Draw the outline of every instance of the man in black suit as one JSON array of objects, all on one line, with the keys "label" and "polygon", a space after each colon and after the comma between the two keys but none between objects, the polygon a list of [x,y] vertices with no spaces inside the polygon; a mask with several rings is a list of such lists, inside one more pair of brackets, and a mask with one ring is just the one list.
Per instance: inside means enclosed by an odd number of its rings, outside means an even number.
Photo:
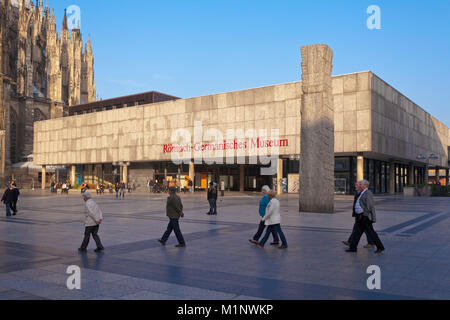
[{"label": "man in black suit", "polygon": [[[355,212],[355,205],[360,195],[360,192],[358,191],[359,187],[359,182],[356,182],[355,186],[356,192],[352,208],[352,217],[355,218],[355,223],[353,228],[352,233],[348,241],[343,241],[344,246],[345,245],[349,247],[352,242],[356,232],[356,218],[357,216]],[[366,232],[365,232],[367,240],[367,244],[363,247],[367,249],[373,249],[375,245],[374,241],[370,238],[370,235]]]},{"label": "man in black suit", "polygon": [[354,235],[350,244],[350,248],[345,252],[356,252],[358,244],[363,233],[366,232],[369,236],[374,242],[378,250],[375,253],[379,254],[386,250],[378,236],[373,227],[373,223],[376,223],[376,213],[373,196],[372,192],[368,188],[370,183],[366,180],[361,180],[357,185],[357,191],[359,192],[359,196],[354,206],[354,211],[356,216],[355,231]]}]

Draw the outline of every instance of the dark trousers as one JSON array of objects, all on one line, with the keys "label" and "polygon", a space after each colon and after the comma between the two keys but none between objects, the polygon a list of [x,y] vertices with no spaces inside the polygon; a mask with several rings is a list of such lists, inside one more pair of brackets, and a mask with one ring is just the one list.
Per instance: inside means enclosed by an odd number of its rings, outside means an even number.
[{"label": "dark trousers", "polygon": [[217,203],[216,199],[209,199],[210,209],[209,214],[217,214]]},{"label": "dark trousers", "polygon": [[373,241],[379,250],[383,250],[385,249],[381,241],[378,236],[373,227],[373,223],[367,216],[361,215],[356,219],[355,230],[353,238],[350,244],[350,250],[357,250],[358,245],[363,233],[366,232],[367,234]]},{"label": "dark trousers", "polygon": [[167,229],[163,236],[161,240],[164,242],[168,242],[167,241],[172,232],[173,230],[175,234],[180,245],[181,244],[185,244],[185,241],[181,232],[179,225],[179,220],[177,219],[170,219]]},{"label": "dark trousers", "polygon": [[16,215],[17,213],[17,201],[13,201],[10,206],[11,206],[11,210],[13,211],[13,215]]},{"label": "dark trousers", "polygon": [[87,227],[85,229],[85,233],[83,242],[81,246],[81,249],[87,249],[90,239],[91,234],[92,236],[92,237],[96,243],[98,249],[103,249],[103,246],[100,239],[98,235],[99,227],[99,225],[95,226]]},{"label": "dark trousers", "polygon": [[[257,241],[261,238],[262,234],[266,228],[265,223],[264,221],[261,221],[259,225],[258,230],[254,237],[253,236],[253,240]],[[279,242],[279,240],[278,233],[273,229],[271,233],[272,233],[274,243],[275,242]]]},{"label": "dark trousers", "polygon": [[[355,219],[355,223],[353,228],[352,233],[349,239],[348,240],[349,243],[352,243],[354,240],[355,235],[356,231],[356,217]],[[366,234],[367,242],[370,245],[375,245],[375,243],[374,241],[366,231],[364,233]]]},{"label": "dark trousers", "polygon": [[274,231],[280,236],[282,242],[282,246],[288,246],[285,236],[281,228],[281,225],[279,224],[275,224],[277,225],[272,225],[268,226],[266,233],[264,237],[261,241],[260,243],[263,247],[264,246],[268,239],[271,233]]}]

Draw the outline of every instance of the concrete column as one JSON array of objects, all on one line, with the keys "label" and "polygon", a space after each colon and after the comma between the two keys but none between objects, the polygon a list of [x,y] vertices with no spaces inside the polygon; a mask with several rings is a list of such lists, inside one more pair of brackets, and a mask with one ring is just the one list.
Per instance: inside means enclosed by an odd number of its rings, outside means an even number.
[{"label": "concrete column", "polygon": [[76,184],[76,167],[77,166],[73,165],[71,167],[71,179],[70,181],[72,186]]},{"label": "concrete column", "polygon": [[280,195],[283,193],[282,189],[283,171],[283,159],[279,158],[281,159],[278,159],[277,174],[277,194]]},{"label": "concrete column", "polygon": [[449,169],[446,169],[446,180],[445,185],[448,186],[449,184]]},{"label": "concrete column", "polygon": [[128,182],[128,166],[127,164],[123,164],[123,173],[122,171],[123,176],[122,179],[125,184],[129,183]]},{"label": "concrete column", "polygon": [[240,192],[244,192],[245,190],[245,165],[242,165],[241,163],[240,168]]},{"label": "concrete column", "polygon": [[389,179],[389,193],[391,194],[395,194],[395,178],[396,180],[395,171],[395,163],[394,161],[390,161],[390,166]]},{"label": "concrete column", "polygon": [[435,179],[436,183],[440,181],[440,169],[438,168],[436,169],[435,170]]},{"label": "concrete column", "polygon": [[429,183],[429,166],[427,165],[426,164],[425,171],[424,184],[428,185]]},{"label": "concrete column", "polygon": [[42,166],[42,179],[41,179],[42,181],[41,186],[42,190],[45,190],[46,186],[46,166]]},{"label": "concrete column", "polygon": [[298,106],[302,113],[301,122],[301,145],[299,202],[299,208],[300,212],[330,213],[334,212],[335,175],[334,170],[335,161],[334,156],[334,112],[331,80],[333,52],[327,45],[309,45],[301,48],[302,60],[302,89],[303,93],[301,101]]},{"label": "concrete column", "polygon": [[193,184],[193,192],[195,192],[195,164],[192,160],[189,165],[189,178],[192,180]]},{"label": "concrete column", "polygon": [[414,184],[415,168],[414,164],[411,163],[409,167],[408,174],[409,172],[408,179],[408,185],[412,185]]},{"label": "concrete column", "polygon": [[357,181],[365,180],[364,179],[364,158],[363,154],[358,154],[357,159]]},{"label": "concrete column", "polygon": [[95,183],[98,184],[103,183],[102,179],[103,173],[103,169],[101,164],[97,165],[95,165]]}]

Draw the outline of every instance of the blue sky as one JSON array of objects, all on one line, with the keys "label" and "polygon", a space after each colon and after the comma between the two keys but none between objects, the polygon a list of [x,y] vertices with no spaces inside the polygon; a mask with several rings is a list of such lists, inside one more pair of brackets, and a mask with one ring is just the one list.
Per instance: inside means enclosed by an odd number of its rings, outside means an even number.
[{"label": "blue sky", "polygon": [[[183,1],[163,0],[159,1],[139,0],[129,1],[107,0],[50,0],[50,6],[55,8],[56,18],[60,29],[64,8],[74,4],[81,8],[82,30],[85,41],[89,32],[93,42],[97,91],[102,99],[146,91],[156,90],[184,98],[287,82],[296,81],[301,78],[300,46],[315,43],[326,43],[334,50],[334,75],[370,70],[450,127],[450,26],[448,19],[450,8],[450,0],[421,1],[393,0],[325,0],[295,1],[235,0],[219,1],[211,0]],[[367,7],[374,4],[381,8],[382,29],[370,31],[366,28]]]}]

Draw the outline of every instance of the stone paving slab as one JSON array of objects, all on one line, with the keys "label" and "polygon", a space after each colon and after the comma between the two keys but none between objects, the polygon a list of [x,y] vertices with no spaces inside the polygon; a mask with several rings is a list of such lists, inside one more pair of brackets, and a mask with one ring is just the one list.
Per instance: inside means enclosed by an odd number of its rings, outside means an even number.
[{"label": "stone paving slab", "polygon": [[[405,198],[397,196],[376,196],[379,222],[375,225],[387,249],[381,257],[361,247],[366,241],[363,236],[358,254],[346,254],[341,241],[346,240],[352,230],[351,197],[336,197],[336,215],[298,213],[298,198],[291,196],[281,196],[282,225],[290,246],[288,250],[282,251],[268,245],[263,249],[250,245],[248,241],[256,231],[258,222],[257,207],[260,195],[255,194],[234,194],[219,201],[219,215],[211,217],[205,214],[208,208],[204,194],[182,195],[187,218],[181,220],[181,228],[189,246],[182,250],[172,247],[177,243],[173,234],[166,247],[161,247],[156,240],[161,237],[167,224],[165,213],[165,195],[154,196],[134,194],[123,200],[116,200],[110,194],[95,198],[104,211],[105,223],[101,226],[100,235],[106,248],[105,254],[96,255],[93,240],[88,254],[82,255],[76,252],[83,235],[83,204],[79,196],[57,196],[24,192],[19,203],[19,216],[10,218],[0,217],[0,299],[115,300],[177,300],[330,299],[342,300],[363,299],[450,299],[450,211],[448,198]],[[371,265],[379,265],[382,271],[382,289],[374,291],[366,289],[367,269]],[[68,290],[66,286],[68,265],[81,266],[82,290]]]}]

